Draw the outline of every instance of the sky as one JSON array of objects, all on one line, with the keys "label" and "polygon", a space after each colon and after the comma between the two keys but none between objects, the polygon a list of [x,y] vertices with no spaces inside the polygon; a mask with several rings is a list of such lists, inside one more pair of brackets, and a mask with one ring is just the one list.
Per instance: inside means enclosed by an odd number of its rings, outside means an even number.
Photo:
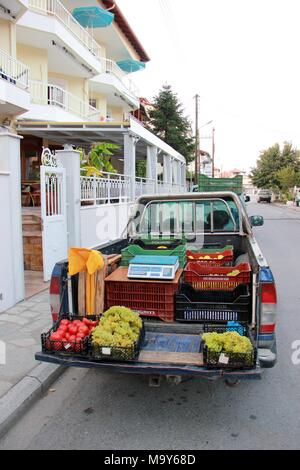
[{"label": "sky", "polygon": [[[236,168],[248,170],[253,167],[261,151],[277,142],[290,141],[300,149],[299,117],[300,109],[300,29],[299,25],[300,9],[300,0],[117,0],[119,5],[151,59],[145,71],[134,73],[132,77],[140,89],[140,95],[152,99],[164,83],[169,83],[177,93],[194,126],[195,104],[193,96],[200,94],[199,118],[200,122],[201,149],[211,151],[212,125],[215,129],[216,153],[216,166],[225,170]],[[205,125],[211,119],[213,124]]]}]

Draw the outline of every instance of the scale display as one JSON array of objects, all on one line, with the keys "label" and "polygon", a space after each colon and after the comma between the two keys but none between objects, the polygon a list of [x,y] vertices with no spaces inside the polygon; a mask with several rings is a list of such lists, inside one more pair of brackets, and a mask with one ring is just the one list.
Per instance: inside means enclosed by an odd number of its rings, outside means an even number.
[{"label": "scale display", "polygon": [[177,256],[135,256],[130,262],[128,272],[128,278],[153,279],[169,280],[173,280],[179,267],[179,260]]}]

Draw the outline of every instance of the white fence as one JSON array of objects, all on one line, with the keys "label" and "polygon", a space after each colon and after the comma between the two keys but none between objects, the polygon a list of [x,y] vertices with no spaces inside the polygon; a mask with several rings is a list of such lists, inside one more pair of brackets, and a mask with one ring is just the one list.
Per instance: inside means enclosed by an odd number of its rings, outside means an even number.
[{"label": "white fence", "polygon": [[20,88],[24,89],[28,89],[29,83],[29,69],[23,64],[2,50],[0,50],[0,78],[7,80],[14,84]]},{"label": "white fence", "polygon": [[[89,176],[81,176],[81,201],[82,205],[89,205],[111,204],[128,202],[132,202],[129,197],[131,180],[129,176],[120,174],[108,173],[103,173],[103,177]],[[160,194],[181,193],[185,191],[185,187],[181,185],[168,183],[159,181],[155,185],[155,180],[151,180],[146,178],[137,178],[135,180],[135,194],[136,198],[148,194]]]},{"label": "white fence", "polygon": [[107,203],[127,202],[129,199],[130,177],[125,175],[103,172],[103,177],[100,178],[95,176],[88,177],[86,176],[81,176],[81,203],[92,203],[93,205],[97,205]]},{"label": "white fence", "polygon": [[87,30],[82,27],[79,23],[59,0],[29,0],[29,7],[36,10],[44,13],[53,15],[61,21],[65,26],[86,48],[95,56],[100,60],[102,55],[101,51],[101,47]]},{"label": "white fence", "polygon": [[43,105],[56,106],[72,114],[74,114],[80,117],[84,120],[91,121],[100,121],[106,119],[99,109],[92,107],[89,103],[82,100],[76,96],[68,92],[64,89],[58,86],[38,81],[29,81],[31,99],[32,103]]}]

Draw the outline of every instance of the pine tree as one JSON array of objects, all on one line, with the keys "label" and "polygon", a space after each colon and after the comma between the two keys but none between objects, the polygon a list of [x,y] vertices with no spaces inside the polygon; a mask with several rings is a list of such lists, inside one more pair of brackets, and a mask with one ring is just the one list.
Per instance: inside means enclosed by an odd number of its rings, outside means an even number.
[{"label": "pine tree", "polygon": [[150,112],[149,126],[154,133],[186,158],[187,164],[194,159],[195,143],[192,133],[191,123],[188,118],[189,117],[184,116],[183,106],[179,101],[177,94],[173,92],[170,85],[163,85],[163,86],[159,93],[154,99],[153,108]]}]

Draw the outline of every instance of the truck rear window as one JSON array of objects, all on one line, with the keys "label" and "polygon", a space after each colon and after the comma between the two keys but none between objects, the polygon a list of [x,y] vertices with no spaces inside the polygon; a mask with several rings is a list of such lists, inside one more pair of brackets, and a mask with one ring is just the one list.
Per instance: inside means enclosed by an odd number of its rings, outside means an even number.
[{"label": "truck rear window", "polygon": [[176,201],[154,201],[149,203],[142,212],[141,217],[137,224],[136,228],[137,234],[183,234],[181,233],[189,234],[211,232],[234,232],[239,230],[239,214],[235,202],[231,199],[227,200],[221,199],[210,199],[208,200],[194,200],[186,201],[182,200]]}]

